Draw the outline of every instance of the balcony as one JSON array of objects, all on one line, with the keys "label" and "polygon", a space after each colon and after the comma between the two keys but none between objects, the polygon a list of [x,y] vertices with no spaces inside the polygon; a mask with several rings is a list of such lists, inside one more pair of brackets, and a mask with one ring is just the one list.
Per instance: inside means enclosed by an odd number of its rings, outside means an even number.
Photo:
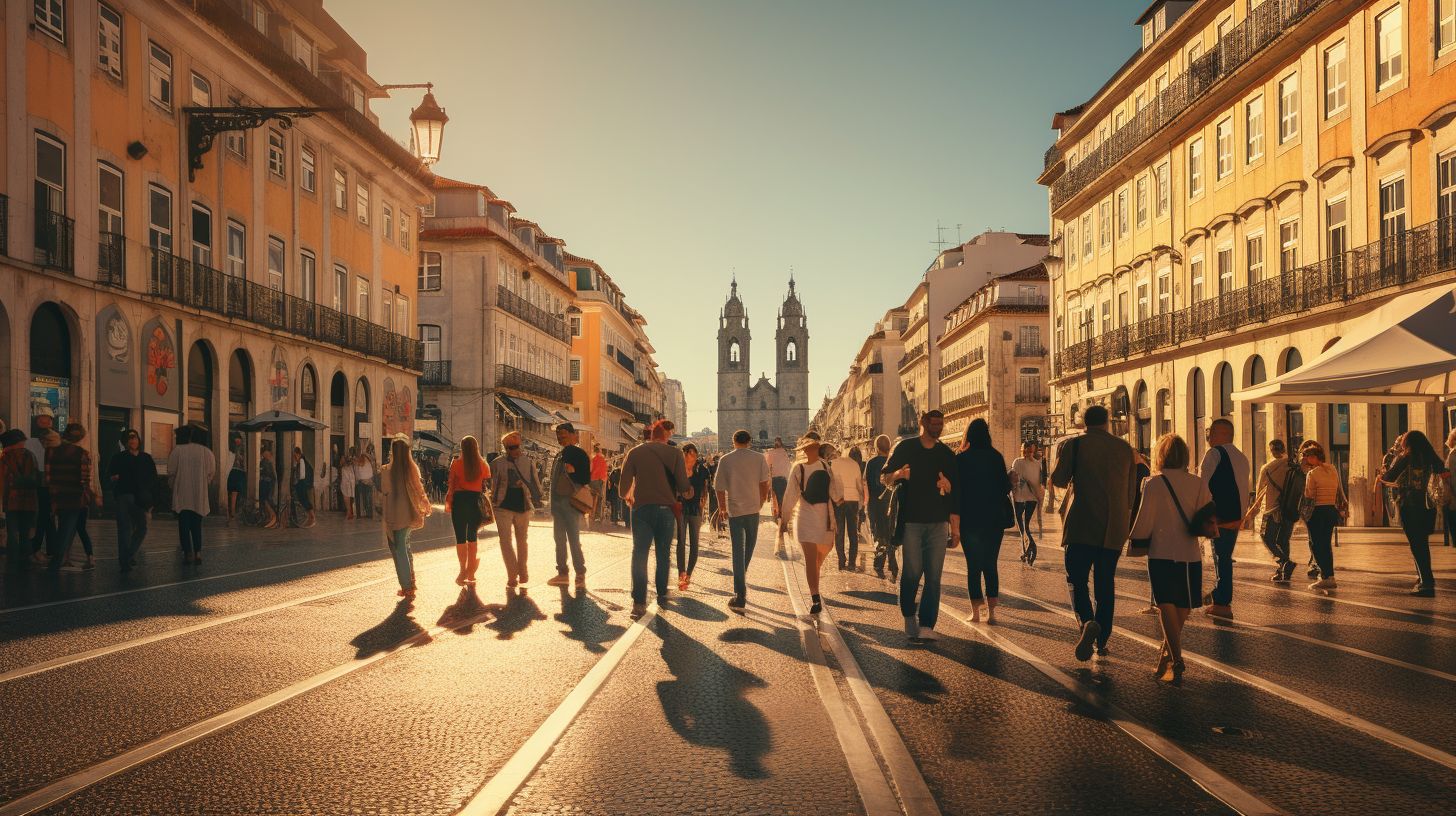
[{"label": "balcony", "polygon": [[636,377],[636,366],[634,360],[619,349],[613,348],[612,353],[613,359],[621,366]]},{"label": "balcony", "polygon": [[347,349],[381,358],[398,367],[419,371],[422,365],[423,343],[389,331],[378,325],[219,271],[154,248],[148,248],[147,293],[171,302],[292,334],[312,341],[329,343]]},{"label": "balcony", "polygon": [[571,340],[568,325],[562,317],[549,313],[502,286],[498,286],[497,305],[507,312],[525,321],[561,341],[569,344]]},{"label": "balcony", "polygon": [[629,414],[634,414],[636,402],[629,398],[611,391],[606,391],[606,403]]},{"label": "balcony", "polygon": [[1047,352],[1046,348],[1039,344],[1023,344],[1019,343],[1015,346],[1014,353],[1014,357],[1032,357],[1037,358],[1046,356]]},{"label": "balcony", "polygon": [[97,280],[103,284],[124,289],[126,285],[124,236],[116,233],[100,232],[98,241]]},{"label": "balcony", "polygon": [[1015,404],[1032,404],[1045,403],[1049,402],[1049,395],[1033,392],[1019,392],[1015,396]]},{"label": "balcony", "polygon": [[70,273],[74,273],[74,219],[44,208],[37,208],[35,216],[35,243],[36,261],[39,265]]},{"label": "balcony", "polygon": [[948,376],[965,369],[972,365],[978,364],[984,361],[985,352],[983,348],[977,347],[941,367],[939,376],[943,379]]},{"label": "balcony", "polygon": [[899,371],[903,371],[922,357],[926,356],[927,352],[927,344],[923,342],[914,346],[907,350],[899,365]]},{"label": "balcony", "polygon": [[1222,333],[1289,318],[1330,304],[1344,304],[1413,284],[1421,280],[1456,271],[1456,217],[1449,217],[1417,227],[1336,256],[1217,296],[1170,313],[1153,316],[1066,347],[1054,360],[1053,378],[1069,377],[1093,367],[1151,355],[1158,351],[1201,340]]},{"label": "balcony", "polygon": [[425,360],[419,381],[419,387],[436,387],[447,386],[451,384],[451,360]]},{"label": "balcony", "polygon": [[884,367],[882,362],[874,362],[867,365],[864,372],[869,375],[883,373]]},{"label": "balcony", "polygon": [[505,364],[499,364],[497,370],[496,387],[515,390],[550,401],[561,403],[569,403],[573,400],[571,387]]},{"label": "balcony", "polygon": [[[1202,98],[1219,83],[1228,78],[1301,20],[1329,0],[1271,0],[1252,9],[1244,21],[1223,38],[1214,49],[1195,60],[1186,72],[1174,80],[1129,122],[1051,184],[1051,206],[1055,211],[1145,144]],[[1053,166],[1060,157],[1060,151],[1049,150],[1044,158],[1046,168]]]},{"label": "balcony", "polygon": [[975,392],[970,394],[944,402],[941,407],[942,412],[947,415],[973,407],[985,404],[987,401],[985,392]]}]

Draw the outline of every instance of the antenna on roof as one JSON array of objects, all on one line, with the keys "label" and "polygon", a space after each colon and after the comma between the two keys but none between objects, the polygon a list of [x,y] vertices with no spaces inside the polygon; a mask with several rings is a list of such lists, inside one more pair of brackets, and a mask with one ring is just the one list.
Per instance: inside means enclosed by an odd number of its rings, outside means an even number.
[{"label": "antenna on roof", "polygon": [[937,220],[936,233],[937,231],[937,238],[935,241],[929,242],[937,246],[937,254],[943,251],[945,246],[948,242],[944,240],[943,233],[950,228],[944,226]]},{"label": "antenna on roof", "polygon": [[956,227],[957,237],[957,245],[963,245],[962,234],[961,236],[962,224],[957,223]]}]

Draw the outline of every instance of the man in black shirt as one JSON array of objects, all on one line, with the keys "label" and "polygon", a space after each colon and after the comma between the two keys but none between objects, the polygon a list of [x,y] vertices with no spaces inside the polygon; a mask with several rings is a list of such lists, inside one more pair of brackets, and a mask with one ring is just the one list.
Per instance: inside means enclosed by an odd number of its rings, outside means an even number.
[{"label": "man in black shirt", "polygon": [[[940,602],[941,578],[946,550],[959,542],[958,490],[955,480],[957,470],[953,453],[939,439],[945,422],[940,410],[929,410],[920,417],[921,435],[900,441],[884,465],[881,480],[886,486],[897,487],[898,510],[892,532],[904,545],[904,560],[900,583],[900,604],[907,636],[912,639],[938,640],[935,628]],[[918,621],[916,597],[922,575],[926,582],[918,604]]]},{"label": "man in black shirt", "polygon": [[888,560],[892,580],[898,577],[898,567],[891,541],[888,492],[880,480],[891,449],[889,436],[881,434],[875,441],[876,453],[865,465],[864,478],[869,494],[866,511],[876,546],[873,567],[880,578],[885,578],[885,567]]},{"label": "man in black shirt", "polygon": [[589,485],[591,464],[589,456],[577,443],[578,435],[573,425],[564,422],[554,427],[558,442],[562,447],[552,468],[550,505],[556,549],[557,575],[546,582],[549,586],[569,586],[567,557],[568,549],[576,572],[576,583],[579,588],[585,588],[585,563],[580,541],[580,529],[584,513],[572,505],[571,497],[579,488]]}]

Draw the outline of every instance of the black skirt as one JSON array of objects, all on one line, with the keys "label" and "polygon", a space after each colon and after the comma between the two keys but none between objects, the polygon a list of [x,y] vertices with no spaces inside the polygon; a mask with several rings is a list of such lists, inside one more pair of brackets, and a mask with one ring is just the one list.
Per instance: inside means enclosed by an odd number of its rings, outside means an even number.
[{"label": "black skirt", "polygon": [[1179,609],[1193,609],[1202,606],[1202,562],[1181,562],[1168,559],[1150,559],[1147,564],[1155,604],[1170,604]]}]

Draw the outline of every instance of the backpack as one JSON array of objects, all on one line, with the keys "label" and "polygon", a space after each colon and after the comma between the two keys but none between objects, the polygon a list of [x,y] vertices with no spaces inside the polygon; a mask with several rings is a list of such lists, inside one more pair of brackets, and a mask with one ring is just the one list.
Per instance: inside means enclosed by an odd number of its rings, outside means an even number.
[{"label": "backpack", "polygon": [[1306,477],[1304,471],[1299,465],[1291,463],[1284,479],[1277,507],[1281,521],[1286,520],[1290,522],[1299,517],[1299,505],[1304,492]]},{"label": "backpack", "polygon": [[1426,484],[1425,495],[1425,503],[1428,508],[1438,510],[1447,510],[1456,509],[1456,496],[1453,496],[1449,476],[1438,466],[1432,468]]},{"label": "backpack", "polygon": [[1217,448],[1221,457],[1209,482],[1210,491],[1213,497],[1218,523],[1240,521],[1243,515],[1241,498],[1231,460],[1223,446]]},{"label": "backpack", "polygon": [[830,501],[830,487],[831,481],[827,466],[825,464],[821,469],[817,469],[806,477],[804,473],[804,468],[800,469],[799,477],[801,497],[807,503],[817,505],[826,503]]}]

